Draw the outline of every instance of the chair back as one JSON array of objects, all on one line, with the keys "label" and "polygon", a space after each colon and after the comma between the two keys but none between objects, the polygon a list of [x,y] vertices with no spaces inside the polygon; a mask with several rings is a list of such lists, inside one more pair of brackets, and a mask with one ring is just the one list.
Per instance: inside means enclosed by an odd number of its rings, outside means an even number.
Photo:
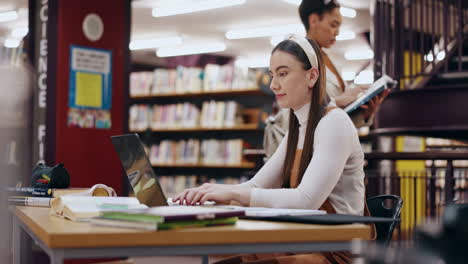
[{"label": "chair back", "polygon": [[[385,217],[399,220],[403,201],[399,196],[395,195],[378,195],[367,199],[367,203],[371,216],[378,217]],[[386,244],[390,242],[396,222],[390,223],[375,223],[377,234],[376,240],[381,243]]]}]

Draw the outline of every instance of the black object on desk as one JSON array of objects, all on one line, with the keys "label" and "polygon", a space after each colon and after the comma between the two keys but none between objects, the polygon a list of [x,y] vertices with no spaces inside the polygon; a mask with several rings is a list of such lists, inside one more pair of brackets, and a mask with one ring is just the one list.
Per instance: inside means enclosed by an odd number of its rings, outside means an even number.
[{"label": "black object on desk", "polygon": [[313,215],[295,216],[285,215],[283,216],[253,217],[248,216],[240,218],[254,220],[270,221],[285,222],[290,222],[310,224],[335,225],[343,224],[366,223],[384,223],[399,222],[401,219],[395,219],[383,217],[360,216],[358,215],[334,214],[325,214],[321,215]]}]

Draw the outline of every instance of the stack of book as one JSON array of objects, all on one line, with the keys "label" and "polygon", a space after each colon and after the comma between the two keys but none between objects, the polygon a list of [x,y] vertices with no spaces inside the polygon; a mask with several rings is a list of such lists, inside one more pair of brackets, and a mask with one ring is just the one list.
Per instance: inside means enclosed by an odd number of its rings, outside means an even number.
[{"label": "stack of book", "polygon": [[95,225],[141,229],[148,230],[162,230],[183,228],[192,227],[201,227],[223,225],[231,225],[235,224],[239,216],[245,216],[244,210],[235,208],[229,208],[198,206],[189,206],[177,205],[175,206],[165,206],[153,207],[145,209],[135,210],[126,210],[102,212],[100,217],[93,218],[89,221]]}]

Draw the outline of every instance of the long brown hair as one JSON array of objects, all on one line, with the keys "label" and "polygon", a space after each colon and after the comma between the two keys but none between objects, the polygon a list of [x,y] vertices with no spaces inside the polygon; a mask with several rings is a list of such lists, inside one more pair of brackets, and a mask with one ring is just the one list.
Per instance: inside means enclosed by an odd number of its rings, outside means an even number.
[{"label": "long brown hair", "polygon": [[[312,158],[313,152],[314,136],[315,130],[319,122],[323,115],[325,108],[328,103],[328,97],[325,88],[325,69],[322,58],[321,51],[317,44],[312,39],[307,39],[313,48],[317,56],[319,76],[312,90],[310,106],[308,114],[307,128],[299,168],[299,177],[298,182],[300,182],[305,171]],[[299,131],[299,123],[292,109],[290,109],[289,120],[289,133],[287,143],[287,149],[283,169],[283,188],[290,188],[290,177],[298,141]],[[312,68],[311,64],[304,50],[295,42],[291,40],[285,40],[281,42],[272,50],[272,55],[277,49],[292,55],[303,64],[304,71]]]}]

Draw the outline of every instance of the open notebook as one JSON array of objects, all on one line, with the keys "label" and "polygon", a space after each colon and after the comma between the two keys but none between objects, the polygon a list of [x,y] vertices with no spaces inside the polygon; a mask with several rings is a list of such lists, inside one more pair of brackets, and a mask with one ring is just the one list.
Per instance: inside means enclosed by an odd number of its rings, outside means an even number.
[{"label": "open notebook", "polygon": [[250,217],[260,217],[281,216],[298,216],[319,215],[326,214],[326,211],[322,210],[300,209],[278,208],[253,207],[247,207],[228,205],[223,206],[218,206],[221,207],[233,209],[244,210],[245,212],[245,216]]}]

